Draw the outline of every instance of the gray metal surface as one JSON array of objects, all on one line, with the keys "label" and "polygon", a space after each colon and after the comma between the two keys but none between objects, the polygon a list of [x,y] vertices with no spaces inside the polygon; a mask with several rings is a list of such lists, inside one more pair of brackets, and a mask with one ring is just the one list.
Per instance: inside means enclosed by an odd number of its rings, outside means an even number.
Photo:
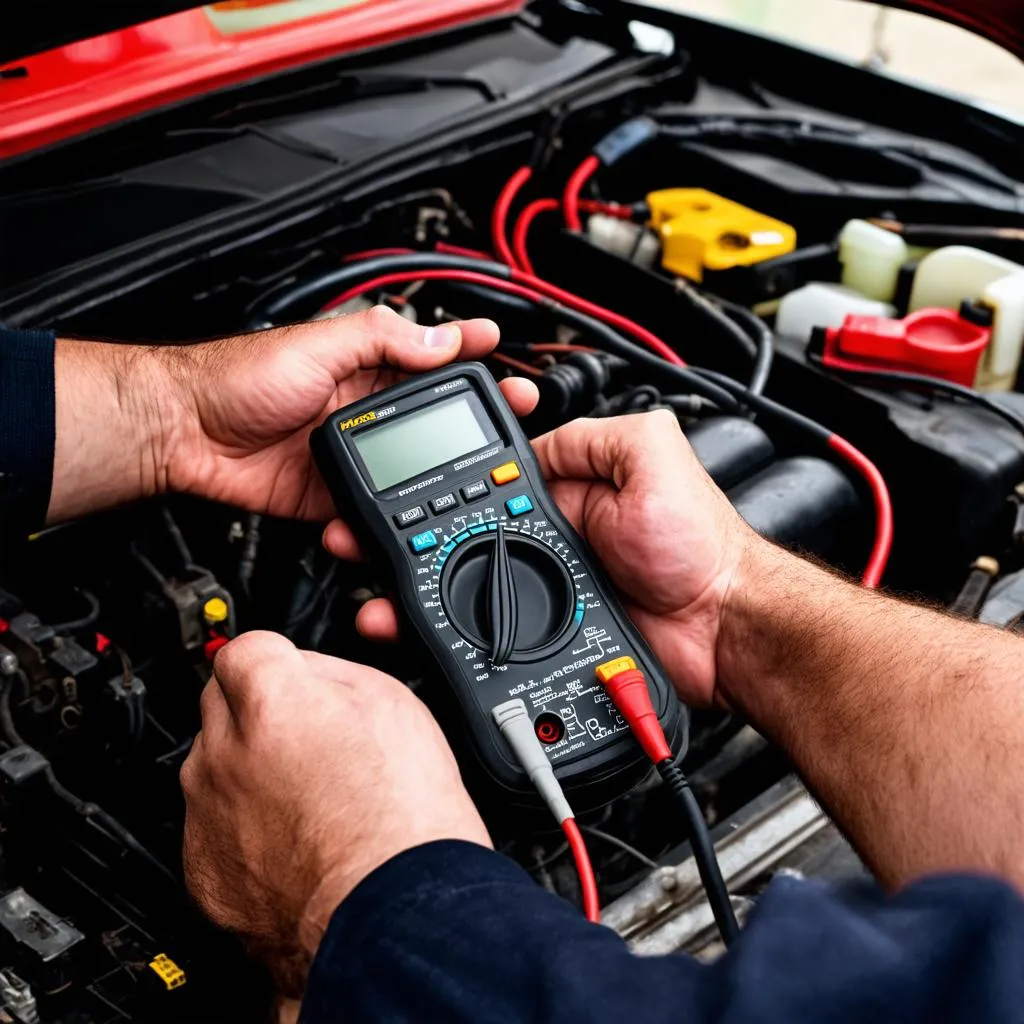
[{"label": "gray metal surface", "polygon": [[[706,901],[695,862],[691,856],[677,865],[659,868],[628,893],[604,908],[601,922],[626,938],[634,952],[643,955],[656,955],[683,949],[696,952],[709,945],[716,935],[711,910]],[[735,893],[785,866],[788,857],[834,826],[805,789],[798,784],[791,784],[765,807],[740,824],[715,844],[722,872],[730,892]],[[751,905],[748,900],[734,897],[737,914],[742,918]]]}]

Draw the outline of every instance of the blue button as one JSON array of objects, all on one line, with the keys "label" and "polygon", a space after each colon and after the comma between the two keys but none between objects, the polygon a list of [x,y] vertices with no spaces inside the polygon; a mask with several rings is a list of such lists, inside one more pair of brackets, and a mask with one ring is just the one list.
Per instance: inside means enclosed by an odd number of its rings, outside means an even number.
[{"label": "blue button", "polygon": [[504,502],[509,515],[514,517],[528,513],[532,511],[534,507],[530,499],[527,495],[523,494],[508,499]]},{"label": "blue button", "polygon": [[409,544],[413,552],[418,553],[429,550],[438,544],[438,539],[434,532],[428,530],[410,537]]}]

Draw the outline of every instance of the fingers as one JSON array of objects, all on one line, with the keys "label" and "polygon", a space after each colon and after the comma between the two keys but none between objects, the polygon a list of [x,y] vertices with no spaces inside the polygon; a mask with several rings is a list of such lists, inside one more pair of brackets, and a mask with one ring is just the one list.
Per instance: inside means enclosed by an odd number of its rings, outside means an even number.
[{"label": "fingers", "polygon": [[678,453],[690,451],[674,417],[667,409],[648,413],[602,419],[578,419],[544,435],[532,442],[546,479],[602,479],[612,481],[621,489],[627,478],[642,479],[650,477],[670,466],[677,469],[672,460]]},{"label": "fingers", "polygon": [[513,413],[518,417],[524,417],[533,411],[539,399],[539,392],[535,383],[525,378],[511,377],[503,380],[498,384]]},{"label": "fingers", "polygon": [[363,604],[356,615],[356,627],[359,633],[369,639],[381,642],[396,642],[399,638],[399,624],[397,611],[391,601],[385,598],[375,598]]},{"label": "fingers", "polygon": [[218,651],[214,663],[214,676],[232,717],[238,725],[249,715],[255,713],[278,693],[302,678],[304,664],[300,653],[292,643],[281,635],[265,631],[254,631],[238,636]]},{"label": "fingers", "polygon": [[323,532],[322,541],[325,549],[337,558],[350,561],[362,560],[363,556],[360,546],[351,528],[342,520],[337,518],[330,521]]}]

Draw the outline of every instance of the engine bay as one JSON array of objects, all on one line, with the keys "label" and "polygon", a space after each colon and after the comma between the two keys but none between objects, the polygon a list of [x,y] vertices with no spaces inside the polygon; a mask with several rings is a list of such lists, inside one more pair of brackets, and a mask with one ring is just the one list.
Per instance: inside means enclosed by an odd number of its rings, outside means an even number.
[{"label": "engine bay", "polygon": [[[525,374],[539,385],[540,405],[522,425],[530,438],[575,418],[671,410],[710,475],[752,527],[777,543],[873,584],[1012,630],[1024,620],[1024,396],[1019,391],[1024,324],[1024,130],[990,112],[732,29],[624,3],[603,14],[577,4],[535,3],[524,13],[301,69],[175,106],[63,147],[2,164],[0,209],[11,244],[0,253],[0,320],[74,336],[166,345],[344,314],[382,304],[423,325],[484,315],[500,323],[503,341],[487,365],[496,378]],[[269,628],[307,648],[370,664],[403,680],[432,709],[459,753],[459,721],[416,645],[375,646],[354,630],[355,611],[389,586],[374,563],[338,563],[321,548],[322,524],[278,520],[195,499],[175,496],[42,529],[0,565],[0,1020],[80,1022],[268,1020],[273,993],[259,966],[190,906],[180,875],[183,804],[177,774],[199,726],[199,698],[218,648],[241,631]],[[840,879],[865,870],[800,785],[782,753],[733,714],[693,710],[685,765],[741,912],[780,868]],[[606,917],[640,952],[715,951],[715,935],[663,787],[652,776],[583,815]],[[465,772],[497,845],[550,890],[578,903],[576,876],[561,833],[528,807],[513,807]]]}]

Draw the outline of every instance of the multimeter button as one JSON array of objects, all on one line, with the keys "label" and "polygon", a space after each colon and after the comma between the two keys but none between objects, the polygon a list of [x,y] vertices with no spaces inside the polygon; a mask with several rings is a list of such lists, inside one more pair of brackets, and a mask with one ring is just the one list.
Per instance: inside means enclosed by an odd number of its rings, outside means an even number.
[{"label": "multimeter button", "polygon": [[514,517],[528,513],[532,511],[534,507],[528,495],[522,494],[506,500],[505,505],[510,516]]},{"label": "multimeter button", "polygon": [[520,470],[516,462],[512,461],[503,464],[491,470],[491,477],[495,484],[500,486],[517,480],[520,476]]},{"label": "multimeter button", "polygon": [[449,493],[431,500],[430,505],[431,511],[435,514],[439,514],[450,509],[457,507],[458,503],[454,493]]},{"label": "multimeter button", "polygon": [[433,531],[428,530],[413,536],[409,538],[409,544],[413,552],[420,553],[428,550],[438,545],[438,539],[436,535]]},{"label": "multimeter button", "polygon": [[425,509],[421,506],[416,506],[395,514],[393,517],[395,524],[400,528],[411,526],[424,520],[427,516]]},{"label": "multimeter button", "polygon": [[469,484],[461,488],[461,494],[464,501],[469,502],[474,501],[490,494],[490,490],[485,481],[480,480]]}]

